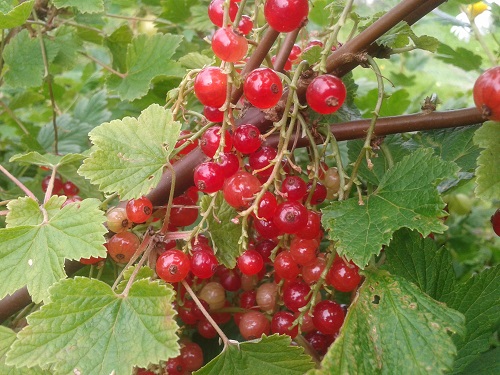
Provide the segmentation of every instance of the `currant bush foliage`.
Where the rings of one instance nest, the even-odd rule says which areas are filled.
[[[498,28],[500,6],[482,2],[425,0],[429,8],[446,3],[415,26],[399,18],[379,37],[363,46],[376,42],[375,63],[362,52],[342,56],[333,73],[352,63],[360,66],[341,77],[347,93],[343,107],[326,117],[306,108],[299,92],[313,75],[326,73],[327,55],[353,45],[351,38],[392,15],[390,6],[404,7],[412,1],[357,2],[351,10],[348,0],[293,0],[294,5],[310,6],[308,21],[295,42],[302,51],[278,76],[291,100],[256,116],[247,100],[228,102],[246,78],[239,73],[261,53],[262,67],[273,68],[272,59],[288,41],[283,33],[268,51],[256,52],[269,32],[264,15],[265,1],[234,1],[254,22],[247,61],[223,62],[214,56],[210,39],[216,29],[206,14],[210,0],[30,1],[0,1],[0,167],[14,176],[0,173],[1,222],[0,252],[0,307],[19,289],[26,287],[33,303],[10,317],[0,327],[0,374],[137,374],[142,367],[157,373],[178,371],[187,337],[201,345],[205,359],[195,374],[395,374],[498,373],[499,274],[500,242],[488,223],[500,200],[499,123],[489,122],[458,128],[415,131],[401,128],[398,135],[336,142],[334,129],[364,118],[379,124],[385,117],[421,113],[404,122],[410,127],[427,115],[473,106],[471,88],[480,72],[498,63],[498,44],[492,36]],[[336,167],[339,187],[327,192],[327,199],[315,206],[303,198],[304,209],[321,214],[322,231],[306,240],[316,253],[317,279],[309,286],[294,277],[280,281],[272,265],[276,254],[286,252],[299,233],[275,233],[266,244],[271,260],[258,274],[244,280],[236,261],[246,249],[259,249],[262,239],[253,223],[258,217],[254,206],[244,215],[228,204],[222,193],[183,192],[183,206],[197,206],[198,220],[180,229],[168,224],[178,206],[170,201],[168,188],[146,223],[122,226],[141,240],[137,260],[124,267],[107,258],[105,244],[113,234],[105,228],[107,210],[157,190],[163,175],[184,162],[180,137],[195,145],[210,124],[193,92],[193,82],[200,69],[216,65],[229,77],[223,125],[227,131],[244,119],[258,123],[273,122],[260,136],[280,155],[267,171],[252,171],[245,156],[238,152],[239,167],[258,175],[262,184],[281,202],[287,198],[279,188],[286,175],[296,175],[310,183],[324,182],[319,174]],[[304,292],[298,293],[306,304],[293,316],[303,330],[307,312],[323,299],[334,300],[347,311],[341,330],[332,336],[311,332],[325,341],[315,343],[305,331],[295,338],[266,331],[253,340],[244,341],[235,320],[262,304],[269,322],[275,312],[285,310],[284,289],[298,281]],[[186,284],[163,282],[153,268],[159,253],[175,248],[193,258],[193,251],[212,251],[220,265],[208,271],[216,275],[208,280],[186,277]],[[352,293],[342,293],[324,284],[329,266],[343,260],[364,278]],[[191,283],[194,295],[205,294],[209,306],[223,306],[208,312],[223,329],[221,344],[211,323],[205,337],[199,327],[208,322],[185,288]],[[79,196],[49,195],[40,184],[52,174],[77,186]],[[296,148],[292,133],[323,142],[318,147]],[[68,276],[64,266],[68,260],[97,261]],[[276,294],[256,293],[266,283]],[[463,26],[469,22],[479,23],[479,31]],[[189,185],[174,176],[171,184]],[[481,21],[486,23],[489,35],[483,33]],[[269,182],[265,178],[278,165]]]

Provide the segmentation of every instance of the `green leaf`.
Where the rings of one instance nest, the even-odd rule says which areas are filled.
[[[15,162],[27,164],[31,164],[48,167],[52,169],[56,167],[62,166],[66,164],[71,164],[80,161],[86,157],[80,154],[67,154],[63,156],[58,155],[48,154],[43,155],[35,151],[23,155],[21,154],[16,155],[12,156],[9,160],[11,162]]]
[[[0,24],[2,29],[8,29],[23,25],[30,15],[34,5],[34,0],[23,2],[11,8],[7,3],[4,11],[4,7],[0,8]]]
[[[126,63],[126,72],[124,78],[119,77],[115,75],[109,77],[108,82],[108,87],[113,90],[117,91],[122,100],[132,100],[140,98],[147,94],[149,90],[151,81],[156,77],[160,76],[171,77],[179,77],[183,75],[185,71],[179,64],[171,59],[172,56],[180,43],[182,36],[167,34],[156,34],[152,36],[141,34],[134,38],[127,48]]]
[[[213,60],[209,57],[196,52],[192,52],[182,56],[179,60],[179,62],[185,67],[189,69],[199,69],[211,64]]]
[[[93,144],[90,157],[86,159],[78,172],[95,184],[98,184],[101,191],[108,193],[118,192],[122,199],[137,198],[148,193],[159,183],[165,165],[180,133],[181,123],[174,121],[170,110],[166,110],[157,104],[153,104],[143,111],[138,118],[127,117],[102,124],[91,131],[89,135]]]
[[[312,65],[320,61],[321,57],[322,47],[315,45],[305,51],[300,55],[300,59],[306,61],[311,65]]]
[[[304,354],[302,348],[290,345],[291,341],[290,337],[286,335],[275,335],[269,336],[263,335],[261,339],[252,341],[244,342],[238,345],[232,344],[227,347],[221,354],[195,373],[195,375],[253,375],[257,374],[262,375],[301,375],[314,367],[310,357]]]
[[[110,50],[113,57],[113,67],[122,72],[126,72],[127,68],[127,47],[131,42],[133,38],[133,32],[131,28],[127,25],[123,25],[116,29],[106,40],[106,44]]]
[[[127,296],[114,294],[110,286],[99,280],[80,277],[60,281],[50,289],[50,302],[27,318],[29,325],[18,333],[18,339],[7,354],[7,363],[14,365],[46,366],[54,363],[57,373],[72,374],[77,372],[88,375],[127,375],[132,373],[133,366],[145,367],[149,364],[177,356],[179,352],[178,338],[176,334],[178,327],[174,319],[175,312],[172,306],[174,293],[170,287],[143,279],[134,282]]]
[[[381,180],[377,190],[363,200],[363,205],[359,205],[358,198],[352,198],[339,202],[333,202],[323,210],[322,222],[331,240],[335,241],[337,252],[346,257],[362,268],[367,264],[372,255],[379,253],[383,245],[388,245],[394,232],[403,227],[418,230],[424,237],[432,232],[441,233],[447,228],[438,218],[444,214],[442,210],[445,205],[435,187],[436,182],[455,173],[458,169],[454,163],[446,162],[432,154],[432,150],[426,149],[421,149],[405,157],[387,172]]]
[[[398,276],[392,275],[385,271],[371,270],[365,273],[366,278],[350,307],[339,335],[322,362],[322,369],[314,372],[318,374],[400,374],[403,368],[406,374],[439,374],[452,368],[456,350],[449,332],[464,333],[462,314],[449,308],[425,295],[413,284]]]
[[[65,113],[57,117],[56,121],[58,130],[58,151],[60,154],[75,153],[81,153],[88,149],[88,133],[93,129],[95,125],[91,125],[86,123],[82,123],[70,115]],[[48,152],[53,152],[55,140],[53,123],[50,121],[43,126],[38,135],[37,139],[41,146]]]
[[[115,292],[118,294],[124,291],[127,284],[136,268],[136,266],[130,266],[124,271],[123,275],[123,279],[116,288]],[[143,279],[151,279],[155,276],[155,272],[151,268],[144,266],[139,269],[135,277],[135,281]]]
[[[44,66],[40,44],[37,39],[31,39],[27,30],[25,29],[12,38],[12,39],[5,47],[3,55],[5,63],[8,68],[5,74],[5,82],[9,85],[15,88],[27,88],[40,86],[43,82],[44,70]],[[51,43],[46,43],[45,46],[47,54],[47,58],[50,62],[54,59],[58,52],[58,48],[57,44]]]
[[[16,333],[12,330],[4,326],[0,326],[0,374],[5,375],[48,375],[52,374],[47,370],[43,370],[38,367],[29,368],[25,367],[15,368],[17,367],[7,366],[5,363],[6,359],[5,355],[15,341],[16,339]]]
[[[218,193],[215,198],[207,195],[203,196],[200,203],[202,213],[206,212],[212,200],[215,199],[215,204],[213,209],[207,218],[208,232],[212,239],[215,254],[220,263],[224,264],[228,268],[233,269],[236,265],[236,258],[240,255],[239,248],[240,250],[239,240],[242,234],[242,226],[231,221],[236,218],[239,213],[225,201],[222,194]]]
[[[432,52],[436,52],[440,44],[439,40],[433,37],[425,35],[418,37],[413,35],[412,39],[416,47],[420,49]]]
[[[192,16],[192,18],[189,24],[190,28],[193,28],[194,30],[206,33],[214,30],[214,25],[207,16],[207,5],[195,5],[190,8]]]
[[[395,116],[403,114],[411,104],[409,97],[409,92],[405,89],[400,89],[391,93],[388,97],[384,99],[379,115],[382,117]],[[359,98],[356,102],[360,110],[365,114],[371,114],[378,98],[378,89],[371,89],[367,95]]]
[[[478,356],[478,358],[469,364],[460,375],[496,375],[500,373],[500,360],[499,362],[500,354],[500,347],[491,350]]]
[[[409,25],[405,21],[401,21],[382,36],[376,40],[376,43],[387,47],[394,48],[402,48],[408,45],[410,40],[410,37],[414,35],[414,34]]]
[[[451,293],[455,285],[455,274],[452,265],[452,257],[448,250],[444,248],[438,249],[435,241],[429,238],[424,239],[417,233],[404,228],[394,234],[394,237],[389,246],[385,248],[386,262],[384,266],[391,274],[400,276],[415,284],[424,292],[431,297],[439,301],[443,301],[443,297]]]
[[[76,0],[53,0],[54,5],[57,9],[68,7],[75,7],[79,12],[84,13],[96,13],[104,11],[104,0],[88,0],[84,1]]]
[[[500,145],[498,141],[500,138],[500,123],[486,122],[476,132],[474,139],[474,143],[483,148],[477,160],[476,179],[477,186],[475,192],[477,196],[485,200],[494,200],[500,198],[500,163],[498,163],[498,156],[500,152]]]
[[[482,61],[481,56],[474,54],[471,50],[460,47],[454,49],[449,46],[445,44],[441,43],[437,50],[436,58],[445,62],[451,64],[460,68],[466,71],[476,70],[480,69]]]
[[[498,302],[500,299],[500,267],[498,264],[496,267],[484,270],[479,274],[472,277],[466,281],[458,284],[453,293],[449,295],[444,295],[443,301],[450,307],[464,314],[466,319],[466,327],[467,333],[465,337],[455,337],[455,341],[458,351],[457,359],[455,360],[454,371],[459,372],[464,370],[466,366],[478,357],[480,353],[488,350],[492,333],[497,329],[500,322],[500,306]]]
[[[196,0],[161,0],[161,4],[163,11],[160,17],[170,21],[177,24],[186,21],[191,15],[190,7],[196,4]]]
[[[61,209],[61,205],[67,198],[54,196],[42,207],[47,211],[47,221],[45,221],[37,202],[27,197],[18,198],[7,205],[9,212],[6,218],[7,228],[0,229],[0,277],[3,281],[0,285],[0,299],[26,285],[34,302],[38,303],[48,297],[48,288],[53,284],[66,276],[64,269],[64,260],[86,258],[93,256],[106,256],[104,235],[107,231],[103,224],[105,219],[102,211],[98,209],[100,202],[94,199],[87,199],[83,201],[69,204]]]
[[[77,62],[78,52],[82,45],[82,42],[73,28],[64,26],[62,26],[57,28],[55,34],[53,42],[58,46],[58,52],[53,61],[56,64],[68,70],[72,68],[75,64]]]

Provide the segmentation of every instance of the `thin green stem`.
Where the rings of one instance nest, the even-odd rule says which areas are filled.
[[[7,113],[16,123],[20,128],[26,135],[30,135],[29,131],[27,130],[19,119],[6,103],[1,100],[0,101],[0,105],[4,108]],[[0,66],[0,70],[1,72],[1,68]],[[1,52],[1,48],[0,50]]]
[[[148,258],[151,250],[153,248],[152,243],[152,237],[148,237],[148,239],[146,247],[144,251],[144,253],[141,259],[135,267],[123,291],[120,295],[124,297],[127,297],[130,290],[140,269]],[[141,254],[137,250],[135,255],[134,253],[134,257],[137,253]],[[123,270],[122,272],[121,276],[123,274]],[[142,242],[146,242],[146,240]],[[123,269],[126,270],[126,268]]]
[[[161,235],[165,235],[168,231],[170,215],[171,210],[172,206],[172,203],[174,196],[176,180],[176,176],[175,171],[173,167],[169,161],[166,165],[167,169],[171,172],[172,179],[171,180],[171,186],[169,194],[169,197],[164,220],[162,227],[159,232]]]
[[[96,64],[100,66],[106,70],[119,77],[123,79],[127,77],[127,74],[121,73],[117,71],[108,65],[95,58],[89,54],[88,54],[84,52],[80,52],[81,55],[96,63]]]
[[[34,200],[35,202],[39,203],[39,201],[37,197],[21,182],[15,177],[6,169],[0,163],[0,172],[4,173],[8,178],[12,181],[20,188],[25,192],[27,196]]]

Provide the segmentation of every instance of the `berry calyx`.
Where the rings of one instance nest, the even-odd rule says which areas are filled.
[[[108,240],[107,247],[108,253],[115,262],[119,263],[124,264],[128,263],[140,245],[140,241],[138,237],[134,234],[126,231],[126,232],[117,233]]]
[[[201,163],[195,168],[193,176],[195,185],[198,189],[198,190],[208,194],[213,193],[222,189],[224,182],[224,172],[221,166],[214,162],[210,162]]]
[[[137,223],[143,223],[148,220],[151,216],[153,211],[153,206],[151,201],[147,197],[143,196],[143,197],[136,199],[132,199],[127,202],[126,209],[127,216],[132,222]]]
[[[179,282],[184,280],[190,270],[190,263],[189,259],[186,254],[181,251],[177,249],[168,250],[161,254],[157,260],[156,265],[156,272],[159,277],[163,280],[167,282]]]
[[[278,227],[278,229],[284,233],[292,234],[297,232],[305,226],[307,222],[308,218],[308,211],[303,204],[296,201],[287,201],[278,205],[275,212],[273,219],[274,224]]]
[[[347,93],[345,85],[340,78],[332,75],[325,74],[314,79],[309,85],[306,92],[306,101],[311,109],[321,114],[330,114],[336,112],[341,107],[345,100]]]

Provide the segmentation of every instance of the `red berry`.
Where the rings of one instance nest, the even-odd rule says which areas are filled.
[[[203,163],[199,164],[194,170],[194,175],[193,175],[195,184],[198,190],[208,194],[213,193],[222,189],[224,182],[224,173],[222,167],[218,164],[214,162],[210,161]]]
[[[315,283],[319,280],[321,275],[323,271],[326,266],[326,261],[323,254],[320,254],[313,262],[306,265],[302,267],[302,277],[305,282],[309,284]]]
[[[69,204],[77,202],[81,202],[82,200],[81,196],[75,195],[67,198],[65,202],[61,205],[61,209],[62,208]]]
[[[184,364],[181,357],[179,355],[178,357],[172,358],[171,358],[167,361],[165,365],[166,373],[168,375],[182,375],[185,373],[185,369]]]
[[[203,319],[198,322],[197,327],[198,332],[201,336],[205,338],[210,339],[217,337],[217,332],[210,322],[206,319]]]
[[[326,335],[318,331],[310,331],[305,337],[305,338],[313,348],[320,355],[325,355],[329,347],[334,341],[334,335]]]
[[[270,261],[270,256],[272,252],[272,250],[278,245],[273,241],[268,239],[258,242],[255,246],[255,250],[259,252],[262,256],[265,263],[269,263]]]
[[[268,239],[272,239],[282,234],[284,233],[278,228],[274,222],[274,221],[270,220],[268,221],[264,219],[260,220],[261,219],[256,219],[253,221],[254,227],[255,229],[262,238]]]
[[[495,213],[492,215],[490,220],[491,220],[492,227],[495,233],[499,236],[500,236],[500,209],[497,209]]]
[[[300,46],[296,44],[293,45],[295,46],[293,46],[289,56],[289,60],[293,62],[296,60],[301,53],[302,51]]]
[[[187,142],[188,142],[188,138],[193,134],[188,130],[183,130],[180,132],[180,136],[183,139],[179,139],[176,143],[174,148],[178,148]],[[195,140],[188,145],[180,151],[176,154],[180,156],[188,154],[191,151],[198,146],[198,140]]]
[[[240,152],[244,154],[248,154],[252,153],[256,151],[260,148],[262,142],[260,138],[261,134],[259,130],[255,125],[249,124],[244,124],[237,127],[233,134],[233,144],[235,149]]]
[[[227,178],[233,175],[239,170],[240,166],[240,162],[236,154],[230,152],[228,153],[220,153],[218,158],[215,162],[222,167],[223,175],[224,173],[224,178]]]
[[[222,271],[216,271],[219,278],[220,283],[226,291],[234,292],[238,291],[241,287],[242,282],[239,274],[236,270],[228,269],[222,266]]]
[[[61,179],[57,177],[54,178],[53,186],[52,195],[56,195],[62,191],[60,190],[63,190],[64,185]],[[48,187],[51,176],[49,175],[43,179],[41,185],[43,193],[44,192],[46,192]]]
[[[290,71],[292,68],[292,62],[288,59],[287,59],[283,68],[284,71]],[[274,69],[277,70],[278,70],[276,66],[276,60],[277,56],[272,56],[271,58],[271,62]]]
[[[256,311],[251,311],[244,314],[241,318],[239,325],[240,332],[245,340],[250,340],[254,339],[259,338],[264,334],[270,334],[270,322],[263,313]]]
[[[300,271],[298,264],[294,261],[289,251],[283,251],[277,255],[274,261],[274,266],[276,275],[283,279],[292,280],[296,278],[299,275]]]
[[[224,112],[215,107],[205,106],[203,112],[203,113],[207,120],[215,123],[219,123],[223,121],[224,117]]]
[[[277,150],[274,148],[268,146],[264,146],[255,152],[249,155],[249,164],[251,169],[255,171],[259,175],[263,177],[268,177],[272,174],[273,167],[270,163],[277,157]]]
[[[298,325],[292,327],[293,322],[295,321],[295,317],[292,313],[285,311],[281,311],[276,313],[275,313],[272,319],[271,324],[271,330],[273,334],[280,334],[280,335],[284,334],[289,335],[293,340],[297,336],[298,332]]]
[[[240,307],[245,309],[249,309],[256,306],[257,305],[256,298],[256,294],[257,294],[256,290],[250,290],[242,293],[239,298],[239,305]]]
[[[320,214],[314,211],[308,210],[307,221],[304,227],[294,234],[298,237],[306,239],[315,239],[319,236],[321,229],[321,221]]]
[[[278,205],[273,220],[274,224],[284,233],[292,234],[297,232],[305,226],[307,222],[308,218],[308,211],[304,205],[296,201],[287,201]]]
[[[218,261],[212,251],[208,250],[203,250],[194,252],[191,258],[191,272],[196,276],[201,279],[207,279],[213,276],[215,272],[218,265]]]
[[[225,62],[237,62],[244,58],[248,49],[248,43],[245,37],[235,32],[232,27],[225,27],[217,30],[213,36],[212,41],[212,49],[215,55]]]
[[[301,26],[307,18],[309,10],[308,0],[267,0],[264,6],[264,13],[266,20],[273,29],[280,32],[290,32]]]
[[[198,217],[198,208],[184,207],[185,206],[192,206],[197,204],[191,198],[185,195],[181,195],[174,198],[172,203],[177,207],[172,207],[169,220],[170,224],[174,226],[179,227],[188,226],[194,223]]]
[[[224,0],[212,0],[208,7],[208,15],[212,23],[219,27],[223,27],[224,6]],[[231,1],[229,9],[229,14],[231,22],[234,20],[238,11],[238,5]]]
[[[111,257],[114,260],[118,263],[127,264],[141,244],[138,237],[134,234],[130,232],[122,232],[114,235],[110,238],[107,244],[108,253]]]
[[[242,255],[238,257],[237,261],[238,267],[243,274],[247,275],[251,275],[258,274],[264,266],[264,262],[261,254],[254,250],[246,250]]]
[[[177,310],[180,318],[185,324],[189,325],[193,325],[197,323],[199,319],[199,317],[195,314],[195,310],[197,309],[196,303],[192,300],[185,300],[183,306],[179,306]]]
[[[361,277],[359,274],[359,268],[351,262],[347,264],[340,258],[336,258],[326,277],[326,282],[337,290],[343,292],[349,292],[353,290],[358,286],[361,281]]]
[[[263,195],[259,203],[257,212],[257,216],[262,219],[268,220],[272,220],[277,207],[278,206],[276,196],[267,190]]]
[[[184,365],[186,371],[195,371],[199,369],[203,366],[203,353],[201,347],[197,344],[193,342],[187,341],[183,341],[181,347],[181,352],[180,356]]]
[[[221,134],[222,126],[215,125],[206,130],[202,136],[200,140],[200,146],[203,152],[206,155],[211,158],[214,156],[218,149],[221,141]],[[229,132],[225,130],[224,137],[224,145],[223,152],[228,153],[232,148],[232,138]]]
[[[249,34],[252,31],[253,27],[253,22],[249,16],[245,15],[243,15],[237,27],[237,30],[240,34],[245,35]]]
[[[310,202],[312,205],[316,205],[320,204],[324,202],[327,196],[327,190],[325,186],[321,183],[317,181],[313,192],[311,198]],[[305,196],[305,198],[307,198],[312,188],[312,182],[307,183],[307,192]]]
[[[190,263],[189,259],[186,254],[179,250],[175,249],[173,250],[168,250],[161,254],[157,260],[156,267],[156,272],[160,278],[167,282],[179,282],[184,280],[190,270]]]
[[[313,263],[316,259],[316,252],[318,248],[318,244],[316,240],[312,239],[303,239],[295,237],[292,240],[290,244],[290,254],[296,263],[300,265],[307,265]]]
[[[475,82],[473,90],[474,101],[476,106],[483,115],[483,117],[494,121],[500,121],[500,66],[497,66],[485,71]]]
[[[269,68],[261,68],[253,70],[251,73],[250,72],[244,82],[243,89],[245,96],[250,103],[256,107],[262,109],[270,108],[276,105],[281,98],[283,89],[281,81],[275,71]]]
[[[334,335],[339,331],[344,321],[345,314],[344,311],[340,305],[333,301],[326,300],[320,302],[316,304],[313,310],[313,321],[315,326],[321,333],[326,334],[330,334]]]
[[[194,92],[199,101],[204,105],[219,108],[225,103],[227,90],[227,76],[220,68],[214,67],[208,67],[201,70],[198,74],[194,82]]]
[[[286,307],[290,310],[296,312],[302,307],[306,306],[309,301],[311,297],[310,293],[311,289],[309,285],[302,281],[298,280],[294,280],[289,282],[284,285],[283,290],[283,301]]]
[[[306,92],[306,100],[311,109],[321,114],[330,114],[336,112],[341,107],[345,100],[347,93],[345,86],[341,79],[332,75],[321,75],[323,76],[316,77],[309,85]]]
[[[126,209],[127,216],[132,222],[137,223],[143,223],[149,219],[152,214],[153,210],[153,206],[151,202],[147,197],[143,196],[143,197],[136,199],[132,199],[127,202]]]
[[[69,197],[77,195],[79,192],[79,188],[74,184],[70,181],[66,181],[63,186],[63,190],[65,195]]]
[[[285,196],[288,200],[301,200],[306,195],[307,191],[307,186],[303,179],[297,176],[287,176],[283,181],[281,185],[281,191]]]
[[[245,209],[251,206],[255,195],[261,190],[261,183],[256,177],[249,173],[244,171],[238,171],[232,176],[226,179],[224,183],[223,190],[224,198],[229,205],[239,210]]]

